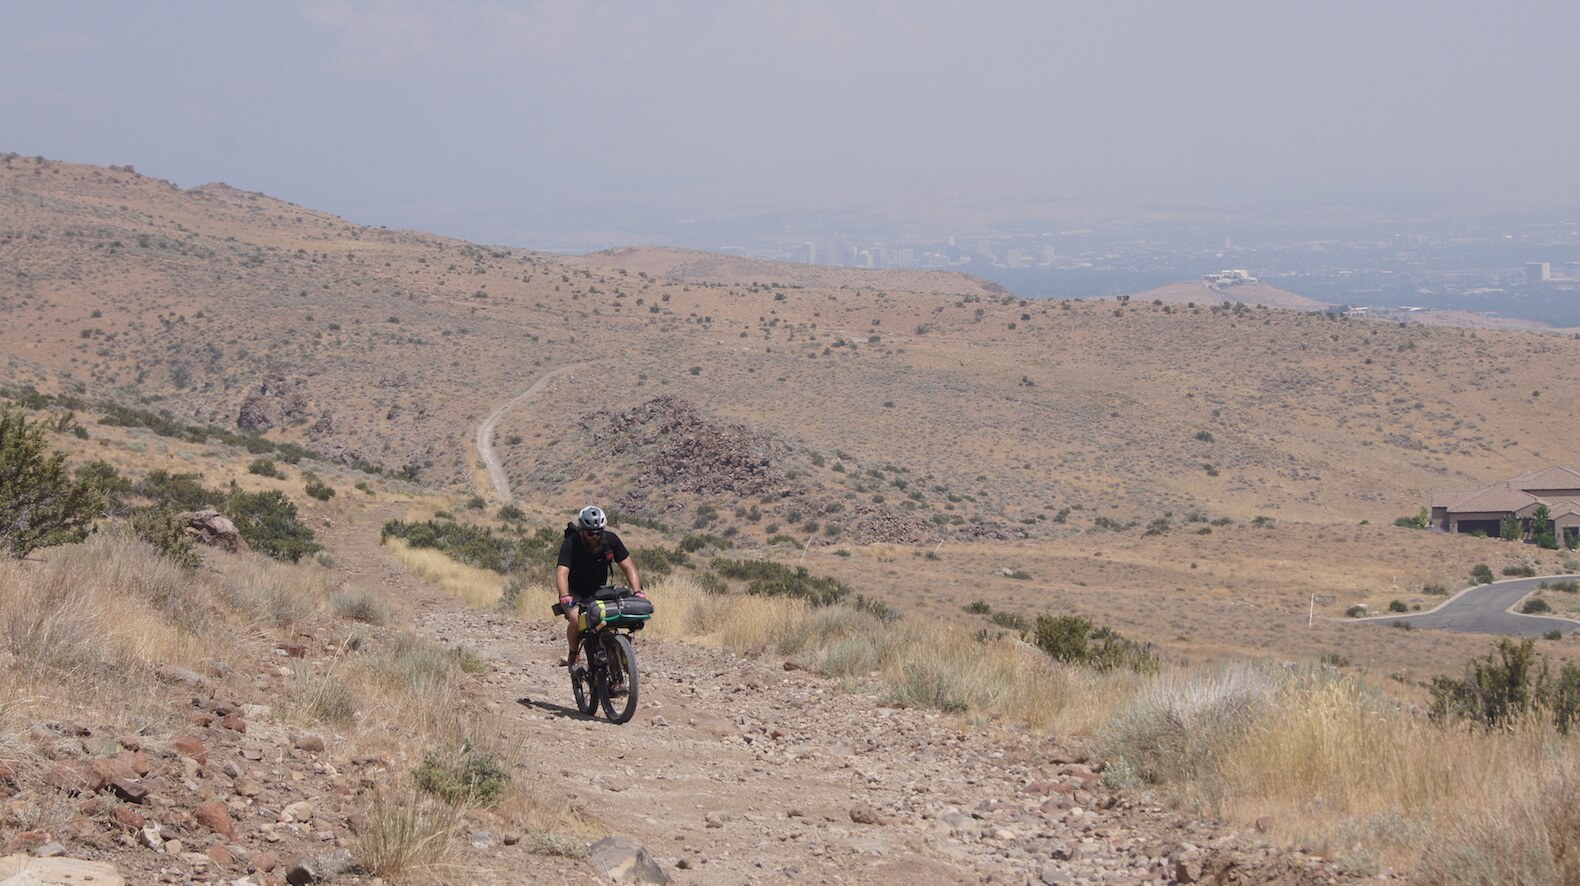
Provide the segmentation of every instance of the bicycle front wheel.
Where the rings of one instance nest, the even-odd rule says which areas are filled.
[[[584,715],[593,715],[598,705],[598,700],[591,669],[593,665],[591,644],[584,644],[582,659],[583,668],[571,671],[571,678],[574,698],[578,711]]]
[[[598,678],[600,683],[598,695],[605,714],[610,721],[616,723],[626,723],[635,712],[638,701],[640,675],[632,643],[627,635],[612,633],[605,636],[604,641],[608,662]],[[622,676],[626,687],[621,695],[611,695],[610,685],[618,685]]]

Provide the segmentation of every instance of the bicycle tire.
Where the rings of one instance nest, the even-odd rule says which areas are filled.
[[[574,699],[580,713],[589,716],[594,714],[598,706],[598,695],[591,667],[593,663],[591,644],[584,644],[582,655],[583,669],[579,672],[571,671],[571,679]]]
[[[599,685],[598,695],[606,717],[613,723],[625,723],[634,715],[638,701],[640,674],[633,646],[629,638],[621,633],[612,633],[603,637],[607,654],[607,664],[598,677]],[[626,693],[618,698],[613,697],[608,690],[610,678],[620,674],[624,675],[627,687]]]

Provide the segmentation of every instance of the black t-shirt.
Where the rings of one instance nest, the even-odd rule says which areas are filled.
[[[570,567],[569,588],[571,595],[578,598],[590,596],[600,587],[607,584],[614,565],[626,561],[630,553],[616,533],[606,530],[596,551],[589,550],[580,533],[573,525],[568,525],[558,556],[557,565]]]

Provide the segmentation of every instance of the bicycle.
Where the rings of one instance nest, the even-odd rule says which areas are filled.
[[[625,723],[634,715],[639,697],[640,673],[632,640],[634,633],[642,628],[653,611],[652,602],[635,596],[629,589],[605,586],[581,606],[580,657],[584,667],[571,669],[572,688],[578,711],[590,717],[601,706],[606,717],[614,724]],[[565,616],[565,610],[556,602],[552,607],[554,615]],[[623,693],[615,694],[623,679]]]

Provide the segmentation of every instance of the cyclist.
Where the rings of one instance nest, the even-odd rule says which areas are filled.
[[[627,549],[616,533],[607,529],[607,519],[603,510],[594,505],[581,509],[575,522],[567,524],[557,561],[556,578],[559,602],[568,619],[567,635],[568,651],[564,664],[573,669],[582,665],[577,660],[580,635],[579,615],[581,609],[600,587],[608,584],[612,564],[620,567],[631,590],[645,599],[635,565]]]

